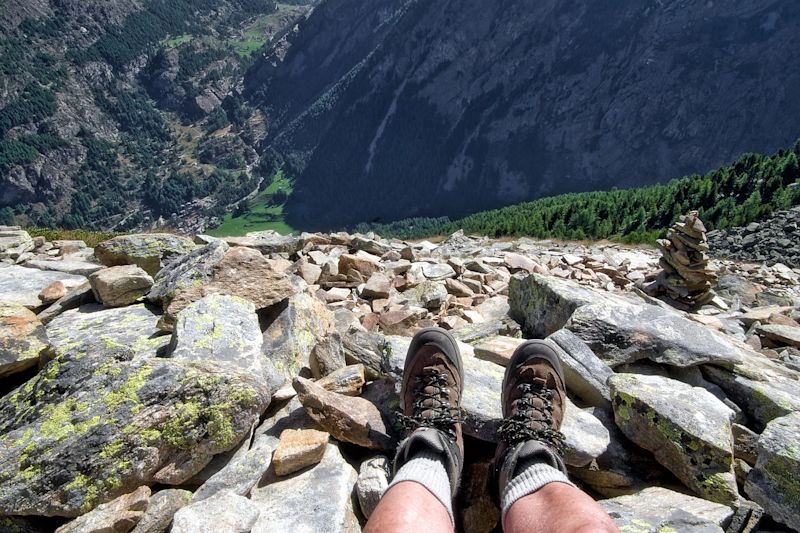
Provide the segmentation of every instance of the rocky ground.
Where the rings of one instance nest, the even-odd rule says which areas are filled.
[[[660,252],[605,243],[586,245],[527,240],[501,241],[454,235],[440,243],[386,241],[371,235],[309,234],[289,238],[266,232],[225,239],[158,234],[121,236],[91,249],[81,242],[32,239],[22,229],[0,229],[0,530],[34,532],[360,531],[386,486],[391,454],[397,440],[397,388],[409,339],[420,326],[438,325],[452,331],[460,343],[466,374],[464,409],[468,451],[459,502],[459,528],[473,533],[495,530],[499,513],[485,490],[500,411],[500,384],[507,359],[523,338],[548,338],[561,354],[570,398],[564,425],[570,474],[628,531],[800,531],[800,270],[785,265],[711,260],[719,279],[714,303],[691,313],[676,310],[639,289],[658,272]]]
[[[776,213],[771,217],[763,221],[750,223],[745,227],[709,232],[708,236],[710,244],[716,255],[750,261],[767,262],[771,264],[779,262],[794,267],[800,267],[800,207],[795,207],[789,210]]]

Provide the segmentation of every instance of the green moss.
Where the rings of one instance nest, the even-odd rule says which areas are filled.
[[[19,477],[25,481],[29,481],[36,477],[38,477],[41,473],[42,469],[40,465],[31,465],[19,471]]]
[[[186,447],[190,441],[190,436],[192,432],[198,429],[198,424],[200,417],[200,404],[195,401],[189,401],[177,405],[175,414],[165,423],[161,429],[161,435],[166,442],[174,446],[181,447]]]
[[[730,486],[729,481],[723,473],[717,473],[703,478],[699,483],[702,490],[702,497],[707,500],[724,504],[729,504],[736,501],[737,496]]]
[[[792,459],[780,456],[772,456],[764,464],[763,469],[770,481],[781,495],[785,503],[792,508],[800,508],[800,477],[798,474],[797,457]]]
[[[146,383],[147,378],[152,371],[152,367],[145,365],[133,372],[119,388],[115,391],[109,392],[103,399],[108,411],[112,411],[124,403],[131,404],[131,412],[136,413],[141,409],[141,405],[138,392]]]
[[[228,398],[242,407],[248,409],[255,405],[257,397],[256,391],[251,387],[244,385],[230,392]]]
[[[226,414],[224,408],[216,408],[209,411],[208,416],[207,429],[210,438],[222,448],[228,448],[234,445],[236,437],[233,428],[231,417]]]
[[[103,447],[99,453],[99,457],[103,459],[107,459],[117,455],[121,451],[124,444],[123,441],[119,440],[108,444]]]

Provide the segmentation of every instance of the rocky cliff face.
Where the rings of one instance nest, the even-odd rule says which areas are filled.
[[[707,532],[800,529],[797,440],[800,436],[800,270],[717,259],[707,265],[719,273],[718,300],[691,313],[678,311],[636,289],[659,270],[659,251],[608,244],[581,245],[524,239],[503,242],[456,233],[440,244],[390,241],[373,235],[319,234],[285,237],[267,232],[222,239],[155,234],[121,235],[90,249],[78,241],[46,241],[16,228],[0,227],[0,526],[6,530],[75,532],[100,531],[359,531],[387,486],[390,457],[399,438],[397,387],[413,332],[434,324],[450,330],[459,343],[466,379],[462,405],[468,457],[456,507],[464,531],[492,531],[500,515],[486,492],[501,413],[500,392],[505,364],[524,338],[546,338],[561,359],[567,386],[564,457],[572,479],[594,493],[622,530]]]
[[[270,145],[284,156],[298,177],[289,213],[296,227],[308,228],[421,215],[453,215],[561,192],[648,184],[715,167],[746,151],[773,150],[792,143],[798,135],[797,71],[789,66],[800,27],[800,15],[789,0],[761,2],[629,1],[599,4],[586,1],[491,3],[469,0],[430,2],[385,0],[377,2],[327,1],[289,39],[290,46],[282,63],[268,57],[245,78],[249,93],[274,119]]]

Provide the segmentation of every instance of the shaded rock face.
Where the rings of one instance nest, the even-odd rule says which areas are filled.
[[[161,483],[180,484],[202,469],[214,455],[232,448],[244,437],[269,403],[269,391],[249,374],[223,370],[213,364],[156,359],[133,361],[121,361],[74,352],[55,359],[36,377],[0,401],[0,514],[33,514],[49,516],[77,516],[100,504],[143,484]]]
[[[281,62],[272,54],[262,59],[244,80],[248,91],[273,117],[272,147],[285,154],[304,156],[294,175],[298,176],[288,208],[293,227],[322,229],[370,220],[390,220],[412,216],[451,216],[561,192],[642,185],[642,179],[663,180],[708,169],[748,151],[776,150],[797,140],[792,118],[800,112],[786,88],[796,86],[799,77],[785,63],[800,21],[790,4],[777,0],[758,5],[708,3],[623,3],[605,4],[522,1],[512,6],[450,0],[433,4],[393,0],[376,1],[367,6],[353,0],[317,8],[299,32],[289,38],[292,45]],[[758,64],[759,75],[770,80],[766,88],[745,67],[733,73],[711,72],[709,65],[726,60],[740,66]],[[753,117],[737,117],[727,112],[734,101],[749,101]],[[774,101],[754,102],[751,94],[776,94]],[[731,57],[728,42],[740,43]],[[723,84],[731,89],[720,93],[712,88]],[[406,164],[397,164],[399,145]],[[641,68],[628,69],[632,57]],[[696,90],[686,91],[690,79]],[[408,138],[409,126],[418,134]]]
[[[152,276],[156,275],[169,258],[189,252],[197,246],[190,239],[170,234],[139,234],[115,237],[98,245],[95,249],[95,255],[100,262],[107,266],[129,265],[134,264],[140,267]]]

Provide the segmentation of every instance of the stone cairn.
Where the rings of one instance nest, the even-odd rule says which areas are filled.
[[[663,270],[656,277],[646,290],[650,294],[663,299],[675,307],[685,310],[696,309],[711,302],[716,295],[713,289],[718,280],[717,275],[709,265],[709,259],[706,253],[709,248],[706,236],[706,228],[698,216],[698,211],[693,211],[683,217],[668,231],[666,239],[661,239],[657,241],[662,254],[659,264]]]

